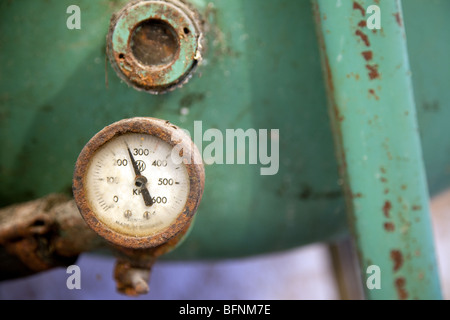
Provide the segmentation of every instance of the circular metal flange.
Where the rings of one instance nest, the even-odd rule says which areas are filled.
[[[119,12],[112,17],[107,40],[107,54],[114,69],[121,79],[138,90],[143,90],[153,94],[165,93],[181,86],[189,80],[193,72],[201,60],[202,42],[203,37],[198,13],[179,0],[153,0],[133,2],[128,4]]]
[[[75,201],[82,216],[90,228],[108,241],[120,247],[135,249],[144,249],[155,248],[167,244],[174,246],[173,241],[179,241],[182,235],[187,232],[201,200],[204,188],[205,174],[201,156],[191,139],[183,130],[167,121],[153,118],[134,118],[122,120],[106,127],[94,136],[84,147],[77,160],[75,167],[73,181],[73,193]],[[99,219],[93,206],[90,202],[87,195],[87,173],[93,157],[98,150],[115,138],[129,133],[147,134],[158,138],[172,146],[184,151],[183,159],[189,159],[182,164],[186,167],[189,178],[189,192],[185,206],[176,219],[169,227],[156,234],[138,237],[120,233],[107,225]]]

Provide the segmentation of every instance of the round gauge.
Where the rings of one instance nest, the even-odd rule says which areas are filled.
[[[79,209],[87,224],[105,239],[117,245],[130,248],[152,248],[163,244],[174,237],[187,230],[200,202],[204,186],[204,170],[200,154],[189,136],[181,129],[167,121],[150,118],[135,118],[120,121],[105,128],[92,138],[81,152],[76,164],[73,183],[74,196]]]

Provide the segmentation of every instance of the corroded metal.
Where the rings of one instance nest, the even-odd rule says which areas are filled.
[[[441,295],[429,211],[429,196],[418,127],[406,41],[406,37],[400,1],[367,0],[349,1],[314,0],[313,2],[329,102],[329,110],[335,142],[337,158],[349,216],[349,220],[357,246],[365,291],[369,299],[440,299]],[[367,21],[372,16],[365,11],[372,5],[379,6],[381,14],[381,29],[369,29]],[[369,276],[367,272],[371,266],[379,266],[379,288],[373,288],[366,285]]]
[[[160,246],[184,231],[191,222],[201,200],[204,188],[204,169],[200,153],[190,138],[183,130],[167,121],[150,118],[134,118],[120,121],[104,128],[87,143],[80,154],[75,167],[73,182],[73,193],[78,206],[83,217],[89,226],[98,234],[112,243],[121,247],[139,249],[154,248]],[[190,187],[187,201],[183,210],[172,225],[163,231],[155,235],[140,237],[134,237],[121,234],[111,229],[99,220],[86,197],[86,173],[91,159],[97,150],[113,138],[128,133],[148,134],[158,138],[174,147],[179,147],[183,152],[183,161],[189,177]]]
[[[158,258],[176,248],[182,241],[190,227],[189,223],[179,234],[165,243],[157,247],[148,249],[135,249],[115,246],[117,256],[117,260],[114,271],[114,276],[116,283],[117,291],[130,296],[136,296],[148,293],[150,289],[149,285],[152,267]]]
[[[73,264],[81,253],[107,247],[107,243],[88,228],[79,213],[74,201],[62,195],[54,194],[44,198],[8,207],[0,210],[0,251],[4,251],[0,266],[2,278],[7,279],[43,271],[60,266],[67,266]]]
[[[197,12],[190,6],[180,0],[155,0],[151,1],[135,1],[130,3],[112,17],[107,40],[107,52],[111,63],[117,74],[130,85],[139,90],[144,90],[153,94],[163,93],[181,86],[188,81],[202,58],[202,47],[203,37],[201,20]]]

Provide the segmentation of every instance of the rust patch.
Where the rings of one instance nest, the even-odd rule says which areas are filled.
[[[355,33],[355,35],[360,37],[367,47],[371,46],[370,45],[370,43],[367,35],[360,30],[357,30]]]
[[[333,82],[331,68],[328,59],[325,59],[325,65],[327,77],[327,84],[331,92],[334,92],[334,86]]]
[[[363,28],[367,26],[367,22],[365,20],[361,20],[358,24],[359,27]]]
[[[407,188],[407,186],[406,185],[402,185],[401,188],[402,190],[406,190]]]
[[[373,96],[377,101],[380,99],[379,96],[378,97],[373,89],[369,89],[369,94]]]
[[[390,218],[390,210],[392,209],[392,205],[390,201],[386,201],[383,207],[383,211],[384,215],[386,218]]]
[[[403,257],[402,253],[398,250],[392,250],[390,254],[390,257],[394,264],[393,269],[394,272],[397,272],[403,265],[404,260]]]
[[[384,167],[380,167],[380,169],[381,173],[386,174],[386,169]]]
[[[137,90],[143,90],[153,94],[166,93],[182,86],[189,81],[191,75],[196,69],[201,59],[203,46],[199,45],[203,31],[201,21],[197,12],[184,4],[171,4],[168,9],[159,4],[155,4],[156,8],[150,20],[144,21],[135,21],[130,14],[133,10],[141,10],[140,5],[133,2],[124,7],[112,17],[107,38],[107,55],[113,68],[119,77]],[[125,37],[119,36],[115,44],[113,41],[114,35],[121,19],[131,26],[126,27],[129,32]],[[176,22],[174,25],[158,23],[147,24],[151,20],[159,20],[163,21],[162,17],[166,17],[170,20]],[[182,25],[190,25],[181,31],[177,24]],[[180,52],[185,52],[185,56],[181,57]],[[172,68],[177,64],[179,68]]]
[[[353,4],[353,9],[355,10],[359,10],[361,12],[362,16],[365,16],[366,12],[365,10],[358,2],[354,1]]]
[[[366,65],[366,67],[369,71],[369,78],[372,80],[380,78],[380,75],[378,71],[378,65]]]
[[[422,210],[422,206],[418,205],[414,205],[412,208],[413,211],[418,211]]]
[[[404,287],[405,287],[406,283],[406,282],[405,278],[400,277],[395,280],[395,285],[397,292],[398,298],[401,300],[405,300],[408,298],[408,294]]]
[[[362,193],[357,193],[353,195],[353,198],[362,198],[363,197]]]
[[[372,60],[373,58],[373,52],[371,51],[365,51],[363,52],[362,53],[362,54],[365,60],[368,61]]]
[[[393,14],[396,20],[397,24],[401,27],[403,27],[403,22],[399,12],[398,12],[394,14]]]
[[[157,247],[149,249],[133,249],[115,246],[116,252],[115,252],[118,257],[114,271],[114,277],[116,281],[116,287],[118,291],[129,296],[136,296],[148,293],[149,289],[149,285],[148,285],[153,265],[159,257],[173,250],[185,235],[191,225],[188,224],[180,233],[165,243]]]
[[[351,73],[346,75],[346,76],[349,80],[352,76],[353,77],[355,78],[355,80],[359,80],[360,78],[359,74],[356,74],[352,72]]]
[[[384,191],[384,194],[388,194],[389,193],[389,189],[387,187]]]
[[[393,223],[389,222],[385,223],[384,224],[384,229],[389,232],[394,232],[395,230],[395,225]]]
[[[383,183],[387,183],[389,181],[385,178],[383,177],[379,179],[381,180],[380,181]]]

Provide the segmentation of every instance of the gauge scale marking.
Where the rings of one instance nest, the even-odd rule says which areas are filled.
[[[143,248],[154,247],[162,244],[181,232],[186,231],[201,199],[204,185],[204,170],[201,162],[179,163],[173,161],[173,148],[179,144],[183,144],[182,152],[188,152],[189,156],[198,160],[198,150],[187,148],[193,146],[191,139],[177,127],[163,120],[148,118],[136,118],[121,121],[102,130],[85,147],[78,158],[74,176],[74,196],[83,217],[91,228],[109,241],[122,246],[134,248]]]
[[[175,164],[171,161],[172,147],[155,137],[142,134],[126,134],[114,139],[97,151],[88,169],[86,179],[88,200],[97,213],[99,220],[122,234],[139,237],[155,234],[170,226],[185,206],[189,190],[189,180],[186,167]],[[140,176],[146,179],[147,193],[144,193],[141,183],[136,177],[133,167],[133,161],[138,165]],[[147,194],[150,200],[146,202],[145,195]]]

